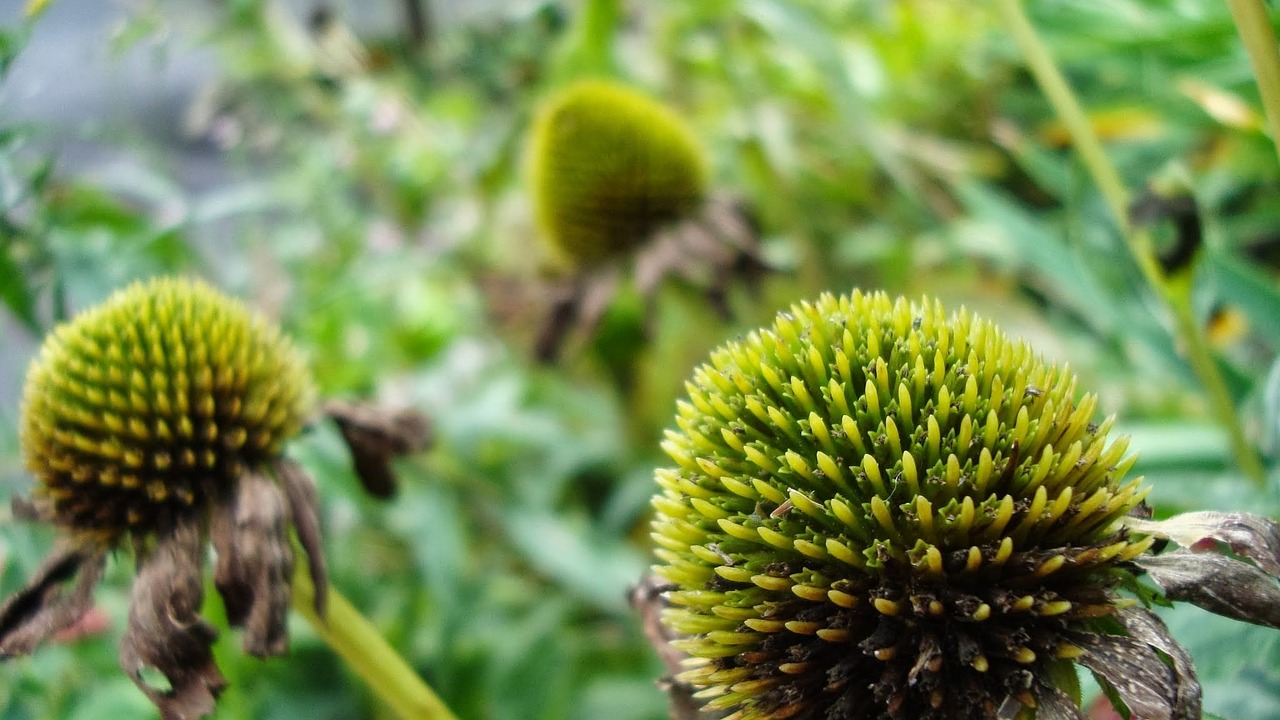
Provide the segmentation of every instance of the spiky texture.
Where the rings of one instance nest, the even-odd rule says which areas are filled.
[[[527,172],[537,220],[545,237],[566,262],[582,267],[625,253],[648,238],[657,228],[698,208],[707,193],[708,169],[699,145],[681,118],[652,99],[629,88],[605,81],[593,80],[572,84],[546,103],[535,122],[530,141]]]
[[[21,441],[26,464],[38,481],[36,497],[56,523],[112,543],[126,533],[141,536],[163,529],[230,491],[243,471],[278,455],[285,440],[299,429],[309,410],[312,387],[305,366],[289,342],[275,329],[240,303],[197,281],[165,279],[135,283],[51,333],[29,370],[22,404]]]
[[[695,373],[664,446],[677,467],[659,470],[653,529],[660,575],[676,585],[664,622],[687,638],[676,642],[693,660],[680,678],[702,690],[696,695],[736,720],[795,718],[891,718],[895,720],[989,718],[1009,699],[1029,706],[1056,668],[1081,652],[1071,637],[1114,609],[1114,566],[1143,552],[1151,541],[1130,539],[1117,523],[1145,494],[1138,481],[1124,481],[1126,440],[1107,443],[1110,420],[1094,426],[1095,396],[1076,399],[1075,378],[964,310],[949,318],[936,300],[916,303],[856,293],[793,306],[768,328],[720,348]]]

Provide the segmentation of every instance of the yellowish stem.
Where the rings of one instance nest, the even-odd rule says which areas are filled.
[[[374,626],[339,593],[331,585],[328,589],[326,618],[319,618],[314,609],[315,590],[304,563],[299,563],[293,582],[293,607],[313,626],[317,633],[376,694],[403,720],[458,720],[435,693],[418,676],[395,650],[383,639]]]
[[[1069,134],[1083,163],[1096,184],[1117,224],[1131,254],[1145,278],[1172,314],[1190,364],[1205,391],[1214,417],[1227,430],[1241,471],[1259,485],[1265,481],[1265,469],[1245,435],[1226,384],[1215,361],[1203,328],[1196,318],[1191,305],[1189,289],[1166,277],[1157,262],[1149,233],[1132,222],[1129,216],[1129,193],[1113,163],[1109,159],[1080,102],[1023,9],[1023,0],[995,0],[1035,79]],[[1270,37],[1269,54],[1276,55],[1275,38],[1264,15],[1259,24],[1265,24]],[[1255,0],[1232,0],[1234,4],[1257,4]]]
[[[1265,110],[1272,139],[1280,156],[1280,50],[1277,46],[1277,37],[1263,0],[1227,0],[1228,5],[1251,62]]]

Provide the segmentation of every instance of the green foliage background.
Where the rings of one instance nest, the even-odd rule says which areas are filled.
[[[0,298],[7,310],[0,350],[16,362],[58,321],[134,278],[172,272],[201,274],[277,318],[308,352],[324,394],[410,403],[431,413],[436,447],[400,465],[404,487],[391,504],[363,497],[335,430],[318,425],[290,449],[320,479],[334,581],[463,718],[661,719],[666,701],[652,681],[663,672],[626,605],[625,590],[648,565],[646,515],[659,439],[689,370],[716,344],[763,323],[782,305],[827,290],[875,288],[972,307],[1076,370],[1133,439],[1158,514],[1205,508],[1280,511],[1280,371],[1271,366],[1280,342],[1280,171],[1251,71],[1225,4],[1217,0],[1034,1],[1028,9],[1086,106],[1125,182],[1135,191],[1157,178],[1183,183],[1199,203],[1207,240],[1186,279],[1243,426],[1270,468],[1261,486],[1240,475],[1164,307],[1146,284],[1098,193],[992,6],[943,0],[513,1],[467,23],[433,27],[427,38],[352,35],[339,6],[330,22],[312,23],[267,0],[229,0],[196,23],[175,3],[141,4],[119,43],[175,36],[214,52],[220,76],[200,95],[195,132],[220,139],[232,179],[211,192],[190,192],[143,136],[120,135],[135,157],[130,176],[105,183],[59,172],[55,158],[32,149],[43,129],[0,120]],[[712,155],[716,186],[743,195],[757,211],[773,273],[758,292],[734,294],[735,320],[719,321],[689,288],[664,287],[650,338],[640,337],[639,300],[624,292],[594,339],[579,339],[556,367],[531,362],[530,327],[539,321],[541,251],[519,173],[525,129],[540,96],[582,75],[614,76],[663,98],[688,118]],[[97,600],[114,621],[113,630],[0,666],[0,715],[6,719],[148,717],[154,712],[115,665],[131,563],[120,556]],[[244,656],[226,632],[217,659],[230,680],[218,718],[390,718],[303,623],[295,623],[292,657],[262,662]],[[1241,720],[1280,718],[1280,636],[1179,607],[1166,616],[1197,662],[1209,712]],[[17,588],[52,542],[48,530],[6,522],[0,528],[0,590]],[[8,492],[27,490],[16,442],[17,397],[0,397],[0,481]],[[0,66],[5,68],[39,27],[38,19],[0,34]]]

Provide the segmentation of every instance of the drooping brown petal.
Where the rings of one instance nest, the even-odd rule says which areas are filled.
[[[1046,683],[1039,682],[1035,690],[1035,696],[1037,701],[1036,720],[1086,720],[1084,713],[1072,699],[1060,689]]]
[[[28,585],[8,598],[0,608],[0,659],[30,653],[49,636],[73,625],[90,608],[93,588],[101,577],[105,563],[105,552],[101,550],[59,545],[38,569]],[[64,587],[74,581],[68,592]]]
[[[132,589],[127,629],[121,643],[118,657],[122,668],[159,709],[163,720],[190,720],[211,715],[218,695],[227,685],[213,658],[211,646],[217,635],[217,631],[198,614],[202,602],[203,544],[196,523],[184,523],[160,539],[152,552],[143,558]],[[159,671],[168,680],[168,688],[153,687],[142,675],[147,670]]]
[[[1184,549],[1155,556],[1145,556],[1134,561],[1162,588],[1170,600],[1190,602],[1217,614],[1256,624],[1280,628],[1280,587],[1275,578],[1252,564],[1213,553],[1194,553]]]
[[[298,539],[307,556],[309,573],[315,590],[314,606],[317,614],[324,619],[327,609],[327,566],[323,547],[318,494],[313,480],[299,465],[283,458],[275,463],[274,470],[284,489]]]
[[[1157,615],[1142,607],[1119,609],[1114,615],[1131,637],[1157,649],[1169,657],[1173,664],[1175,687],[1175,701],[1171,720],[1198,720],[1202,717],[1201,690],[1191,658],[1184,648],[1173,638],[1165,624]]]
[[[594,332],[621,284],[621,269],[615,264],[590,268],[549,291],[553,296],[550,309],[534,341],[534,355],[539,362],[550,363],[556,360],[570,334],[575,331],[588,335]]]
[[[1280,577],[1280,523],[1263,516],[1241,512],[1200,511],[1184,513],[1159,522],[1128,517],[1125,522],[1133,531],[1171,540],[1184,547],[1195,550],[1202,550],[1207,540],[1224,543],[1234,552],[1255,562],[1263,570],[1274,577]]]
[[[325,404],[325,413],[335,421],[350,449],[357,475],[368,492],[376,497],[387,498],[395,495],[397,484],[390,463],[391,459],[425,449],[431,441],[430,423],[423,414],[413,409],[390,410],[369,404],[344,401],[331,401]]]
[[[659,680],[659,687],[668,695],[670,720],[712,720],[721,716],[711,711],[699,711],[699,704],[693,697],[694,688],[674,678],[683,669],[682,662],[687,656],[671,645],[672,633],[660,620],[662,610],[668,605],[662,593],[675,587],[650,572],[629,590],[628,597],[630,604],[641,616],[643,632],[657,652],[667,669],[667,674]]]
[[[1174,673],[1146,643],[1123,636],[1090,633],[1077,636],[1075,642],[1086,651],[1076,662],[1092,671],[1098,678],[1111,686],[1128,707],[1134,718],[1164,720],[1172,716],[1176,694]]]
[[[226,499],[215,509],[211,530],[213,544],[217,554],[214,582],[224,600],[230,625],[245,628],[244,648],[247,653],[259,657],[283,655],[288,650],[287,614],[291,598],[291,581],[293,569],[293,552],[288,534],[289,514],[285,494],[275,482],[257,472],[248,472],[241,476],[236,493]]]
[[[995,720],[1016,720],[1019,716],[1023,714],[1025,706],[1018,700],[1012,696],[1005,698],[996,711]]]

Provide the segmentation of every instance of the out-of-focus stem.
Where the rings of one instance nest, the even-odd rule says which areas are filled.
[[[1228,5],[1251,62],[1264,107],[1272,139],[1280,157],[1280,50],[1277,46],[1277,37],[1263,0],[1227,0]]]
[[[458,720],[435,693],[417,675],[397,652],[383,639],[374,626],[339,593],[331,585],[328,589],[326,617],[320,619],[315,610],[315,590],[304,564],[300,563],[293,579],[293,608],[313,626],[317,633],[375,693],[403,720]]]
[[[1130,252],[1145,278],[1172,314],[1189,362],[1207,396],[1213,416],[1228,432],[1236,459],[1241,471],[1259,485],[1265,481],[1265,471],[1255,451],[1248,443],[1226,384],[1214,359],[1203,328],[1194,315],[1187,289],[1176,287],[1164,274],[1157,262],[1149,233],[1134,224],[1129,217],[1129,194],[1117,170],[1106,154],[1080,102],[1023,9],[1023,0],[996,0],[997,4],[1035,79],[1066,129],[1087,170],[1095,182],[1116,222]],[[1276,56],[1275,37],[1264,14],[1254,25],[1262,24],[1271,38],[1267,53]],[[1256,0],[1231,0],[1234,12],[1235,5],[1257,5]],[[1280,89],[1279,73],[1275,81]]]

